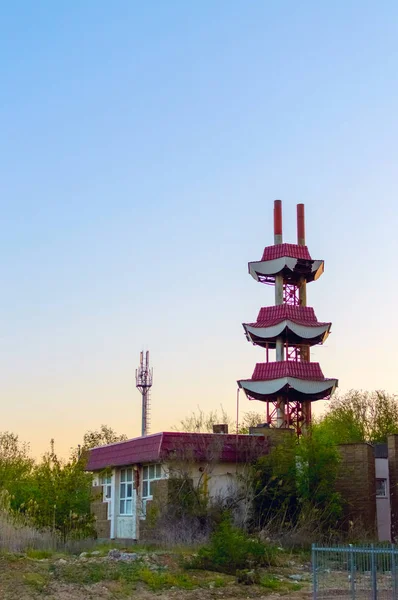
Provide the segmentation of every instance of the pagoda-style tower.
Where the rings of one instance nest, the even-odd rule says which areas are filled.
[[[337,379],[326,379],[318,363],[310,362],[310,347],[324,342],[330,332],[331,323],[318,322],[313,309],[307,306],[306,284],[318,279],[322,275],[324,268],[323,260],[312,260],[305,242],[304,204],[297,204],[297,244],[284,244],[282,238],[282,203],[278,199],[274,203],[274,245],[265,247],[261,261],[249,262],[249,273],[256,281],[275,286],[275,306],[261,308],[255,323],[243,323],[247,339],[254,344],[265,348],[266,362],[256,364],[252,378],[238,381],[239,387],[243,389],[249,399],[256,399],[267,403],[267,421],[269,425],[281,428],[294,427],[299,435],[311,423],[311,403],[316,400],[325,399],[330,397],[338,383]],[[275,351],[275,361],[270,360],[270,352]]]

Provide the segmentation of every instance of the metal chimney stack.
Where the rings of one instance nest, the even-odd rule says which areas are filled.
[[[146,436],[149,431],[150,398],[150,391],[153,381],[153,370],[149,365],[149,351],[146,351],[145,356],[143,351],[140,352],[140,365],[136,372],[136,386],[142,396],[142,424],[141,435]]]

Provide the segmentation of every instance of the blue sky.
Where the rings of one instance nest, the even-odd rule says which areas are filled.
[[[398,5],[394,2],[317,2],[224,0],[149,2],[124,1],[48,2],[13,2],[1,8],[0,65],[1,72],[0,115],[2,293],[1,298],[2,430],[11,430],[30,442],[35,455],[45,450],[52,436],[61,454],[80,441],[84,432],[105,423],[132,436],[140,432],[140,400],[133,383],[140,350],[149,347],[155,372],[152,406],[152,432],[167,429],[199,405],[206,410],[222,406],[234,414],[236,379],[249,376],[264,353],[245,342],[241,322],[254,320],[261,305],[273,304],[272,291],[247,276],[247,261],[260,259],[263,247],[272,243],[272,201],[278,197],[284,201],[284,240],[295,242],[295,204],[306,204],[307,241],[312,257],[325,259],[325,275],[308,289],[308,299],[320,320],[333,320],[333,333],[324,347],[313,351],[326,376],[338,377],[342,391],[353,388],[397,390],[396,379],[398,321],[396,317],[397,195],[397,113]],[[262,405],[244,400],[242,410],[261,410]]]

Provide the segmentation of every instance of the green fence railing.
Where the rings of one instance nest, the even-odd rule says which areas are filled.
[[[398,549],[394,545],[340,546],[321,546],[313,543],[312,550],[312,580],[313,600],[378,600],[398,600]]]

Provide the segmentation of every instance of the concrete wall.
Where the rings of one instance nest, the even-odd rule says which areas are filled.
[[[188,475],[195,486],[201,485],[207,487],[207,491],[209,498],[213,499],[218,498],[225,498],[237,492],[238,484],[236,474],[243,475],[247,468],[244,464],[219,463],[209,466],[205,472],[202,471],[203,467],[201,464],[195,464],[190,467]]]
[[[340,492],[345,502],[345,513],[347,528],[350,523],[359,528],[370,535],[375,537],[377,529],[376,522],[376,498],[375,475],[375,462],[372,445],[365,443],[357,443],[355,444],[344,444],[339,446],[341,457],[341,461],[338,478],[336,484],[337,491]]]
[[[391,541],[391,520],[389,484],[389,463],[387,458],[375,458],[375,475],[376,479],[386,479],[387,483],[387,494],[385,498],[380,497],[376,497],[377,521],[378,541]]]
[[[220,463],[209,466],[207,471],[202,469],[205,467],[199,463],[189,467],[184,475],[195,488],[200,487],[204,493],[207,493],[208,498],[212,500],[224,500],[229,497],[236,495],[241,484],[237,478],[237,474],[244,477],[245,472],[248,467],[242,464]],[[179,491],[182,479],[182,474],[175,470],[173,475],[173,467],[165,465],[165,470],[169,478],[156,481],[152,484],[153,501],[147,501],[146,508],[146,518],[139,521],[139,540],[152,540],[153,529],[156,528],[156,519],[169,502],[173,504],[178,500]]]
[[[391,541],[395,543],[398,541],[398,435],[396,434],[388,436],[388,452],[389,474],[390,497],[391,515]]]

